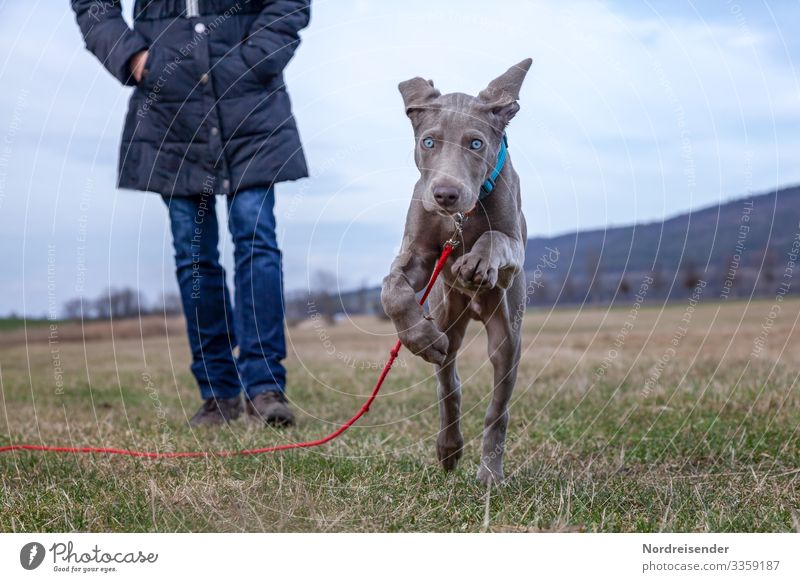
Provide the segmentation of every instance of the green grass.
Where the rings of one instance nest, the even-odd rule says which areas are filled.
[[[526,318],[522,364],[512,407],[506,459],[507,483],[488,491],[475,481],[482,417],[491,390],[484,335],[475,324],[462,356],[464,457],[455,473],[443,473],[434,460],[438,412],[430,367],[404,353],[369,414],[339,440],[319,449],[244,458],[152,461],[134,459],[22,453],[0,456],[0,531],[795,531],[800,517],[800,400],[795,325],[800,301],[785,301],[760,359],[749,354],[770,306],[766,303],[699,306],[652,393],[641,392],[656,363],[670,347],[685,305],[643,310],[604,375],[596,374],[628,314],[626,310],[531,312]],[[291,329],[290,392],[299,420],[298,428],[282,434],[243,420],[218,431],[191,431],[185,423],[199,402],[188,368],[187,348],[181,334],[137,336],[131,329],[115,331],[115,338],[62,342],[55,351],[64,373],[55,378],[53,346],[40,339],[26,346],[0,343],[0,443],[29,442],[187,450],[245,448],[322,436],[357,410],[375,380],[375,367],[381,365],[392,342],[391,327],[370,319],[323,329],[331,341],[323,346],[318,328]]]
[[[28,327],[28,328],[43,327],[51,324],[52,323],[59,323],[58,321],[41,318],[31,318],[7,317],[5,318],[0,318],[0,332],[11,331]]]

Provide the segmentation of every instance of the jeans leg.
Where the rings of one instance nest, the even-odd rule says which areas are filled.
[[[259,188],[240,192],[228,197],[229,227],[234,243],[235,271],[235,312],[236,332],[239,343],[239,371],[248,396],[252,397],[261,392],[272,391],[284,392],[286,382],[286,371],[281,362],[286,356],[281,254],[276,240],[274,209],[274,189]]]
[[[232,350],[236,344],[230,298],[225,279],[225,272],[219,261],[219,228],[215,210],[215,200],[213,194],[195,197],[163,197],[168,207],[175,252],[176,272],[180,290],[193,362],[191,369],[199,385],[203,399],[216,398],[232,398],[240,395],[241,387]]]

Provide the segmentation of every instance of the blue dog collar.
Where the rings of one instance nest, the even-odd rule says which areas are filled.
[[[491,174],[481,186],[481,191],[479,195],[479,200],[485,199],[493,190],[496,184],[496,181],[504,166],[507,156],[507,150],[508,146],[507,135],[503,134],[496,164]]]

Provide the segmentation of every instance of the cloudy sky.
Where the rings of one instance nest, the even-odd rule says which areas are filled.
[[[800,85],[798,70],[800,6],[797,2],[583,2],[505,0],[491,5],[478,0],[380,2],[363,0],[314,0],[312,22],[286,75],[313,178],[279,186],[277,214],[284,254],[287,289],[302,289],[316,269],[337,270],[344,288],[377,283],[386,272],[401,235],[405,210],[416,175],[412,157],[412,137],[396,88],[397,82],[418,75],[433,79],[441,90],[475,93],[511,65],[530,55],[535,61],[522,92],[521,110],[509,130],[510,152],[523,183],[523,204],[531,235],[551,235],[576,230],[652,221],[755,191],[800,182]],[[0,314],[12,312],[40,315],[81,293],[92,298],[109,285],[140,287],[150,299],[175,288],[170,237],[162,201],[155,195],[114,189],[118,141],[129,94],[85,51],[67,1],[0,0]],[[222,250],[230,266],[231,244],[225,237]]]

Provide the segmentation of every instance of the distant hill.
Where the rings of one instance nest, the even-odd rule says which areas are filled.
[[[800,185],[756,195],[752,195],[687,213],[658,222],[571,233],[549,238],[535,237],[528,240],[525,267],[527,273],[549,289],[539,294],[538,302],[608,300],[622,284],[622,290],[635,291],[641,277],[652,274],[661,287],[655,291],[664,295],[684,294],[692,288],[695,279],[707,280],[710,290],[720,294],[726,286],[729,296],[767,295],[775,292],[775,285],[783,273],[793,238],[797,235],[800,222]],[[542,257],[555,254],[550,249],[557,250],[559,259],[554,266],[543,265]]]
[[[686,213],[658,222],[575,232],[552,237],[533,237],[528,240],[525,266],[529,304],[545,306],[554,304],[628,302],[636,295],[644,281],[650,281],[646,297],[674,299],[691,295],[698,283],[703,285],[703,296],[724,299],[754,296],[774,296],[783,277],[793,240],[800,232],[800,186],[795,186],[744,197]],[[370,287],[343,293],[336,297],[317,293],[313,299],[305,293],[290,294],[287,298],[287,316],[290,321],[298,322],[316,312],[333,319],[340,313],[382,315],[379,287]],[[788,293],[800,293],[799,278]]]

